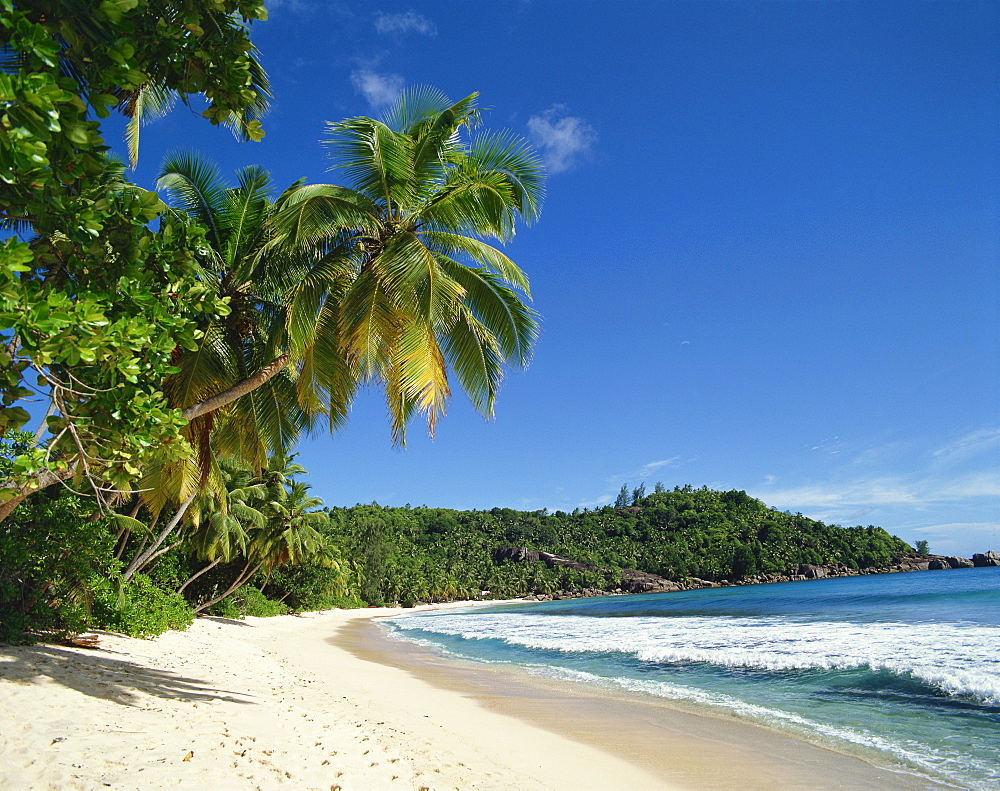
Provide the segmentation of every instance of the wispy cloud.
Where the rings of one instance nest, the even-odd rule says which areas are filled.
[[[618,490],[616,489],[613,491],[608,491],[594,498],[576,503],[575,507],[580,508],[592,508],[607,505],[615,500]]]
[[[372,107],[380,107],[394,101],[403,89],[405,81],[401,75],[395,74],[380,74],[370,69],[360,69],[352,72],[350,76],[351,81],[356,90],[363,95]]]
[[[309,0],[268,0],[266,5],[268,12],[272,12],[280,10],[295,13],[307,11],[311,12],[316,9],[316,3]]]
[[[938,554],[972,554],[969,547],[977,551],[987,551],[993,549],[1000,549],[1000,522],[955,522],[912,528],[910,532],[929,542],[931,552]]]
[[[619,485],[623,483],[635,481],[637,485],[654,473],[664,468],[673,468],[681,466],[683,463],[680,456],[676,456],[666,459],[652,461],[630,471],[613,475],[608,478],[608,482]]]
[[[855,510],[859,507],[870,509],[875,506],[907,506],[926,507],[976,498],[1000,496],[1000,473],[983,472],[959,475],[952,478],[939,479],[919,474],[888,476],[878,478],[805,484],[800,486],[762,490],[756,494],[770,504],[780,507],[843,509]]]
[[[950,443],[944,445],[933,452],[933,456],[938,463],[945,464],[955,464],[1000,447],[1000,428],[987,428],[971,432]]]
[[[607,478],[608,488],[601,494],[575,504],[578,508],[587,508],[605,505],[615,500],[622,484],[637,485],[648,481],[654,473],[663,469],[681,467],[690,460],[683,460],[679,455],[670,458],[651,461],[627,472],[612,475]]]
[[[824,439],[814,444],[805,446],[810,451],[818,451],[833,454],[841,453],[843,442],[838,435],[831,438]]]
[[[380,13],[376,18],[375,23],[376,31],[381,34],[402,34],[413,32],[428,36],[437,36],[437,27],[433,22],[417,12],[411,10],[406,12],[393,14]]]
[[[589,151],[597,140],[597,132],[581,118],[567,115],[565,105],[555,105],[539,115],[532,116],[527,123],[531,140],[541,152],[550,173],[559,173],[570,169]]]
[[[958,522],[913,528],[913,532],[932,536],[951,537],[957,534],[980,534],[988,536],[1000,536],[1000,522]]]
[[[664,467],[674,467],[679,466],[680,457],[676,456],[671,458],[667,459],[650,462],[643,466],[637,473],[637,477],[644,477]]]

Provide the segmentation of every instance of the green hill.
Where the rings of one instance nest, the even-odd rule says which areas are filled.
[[[360,577],[361,598],[371,603],[421,601],[474,596],[488,590],[493,598],[585,588],[614,591],[619,585],[621,569],[634,569],[681,582],[694,578],[737,581],[760,575],[793,575],[798,564],[841,565],[854,569],[886,566],[893,557],[913,551],[905,542],[874,526],[843,528],[774,509],[740,491],[718,491],[684,487],[636,498],[630,506],[612,506],[569,513],[495,508],[488,511],[462,511],[422,507],[383,507],[376,504],[330,509],[329,537],[352,562]],[[495,549],[513,546],[552,553],[595,568],[588,569],[494,560]]]

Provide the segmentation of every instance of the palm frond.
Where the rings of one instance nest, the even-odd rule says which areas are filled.
[[[175,206],[209,228],[211,242],[221,247],[223,235],[217,219],[223,210],[226,197],[226,187],[218,167],[195,152],[179,151],[168,155],[161,166],[156,186],[158,190],[165,190]]]
[[[140,127],[151,121],[164,116],[174,107],[178,99],[178,93],[155,83],[148,82],[135,89],[121,92],[117,110],[129,120],[126,127],[126,140],[130,166],[134,169],[138,163],[139,149]]]
[[[393,236],[384,250],[373,263],[372,268],[379,276],[386,292],[397,306],[429,322],[448,321],[449,307],[462,298],[465,292],[455,280],[440,270],[433,252],[423,245],[417,235],[407,232],[401,232]]]
[[[450,395],[445,360],[433,328],[426,322],[418,320],[409,322],[403,329],[394,348],[393,371],[396,378],[396,385],[406,398],[414,402],[418,410],[426,416],[429,430],[432,435],[439,418],[444,415],[447,400]]]
[[[305,349],[301,357],[299,376],[296,383],[300,404],[306,409],[315,404],[322,404],[328,418],[328,425],[331,433],[346,424],[350,406],[358,387],[359,373],[344,353],[345,346],[340,337],[339,298],[328,297],[324,302],[316,319],[313,342]]]
[[[358,190],[383,205],[388,217],[393,217],[399,206],[407,206],[412,195],[411,180],[409,172],[413,142],[407,135],[396,133],[383,123],[366,117],[359,117],[328,125],[333,167],[343,170]]]
[[[385,367],[385,350],[390,348],[400,332],[401,317],[379,278],[368,269],[360,273],[345,294],[339,311],[340,333],[348,358],[356,362],[359,372],[363,378],[370,379]]]
[[[383,114],[381,120],[396,133],[410,134],[412,130],[420,124],[431,122],[447,109],[451,103],[448,97],[440,90],[431,86],[418,85],[405,88]]]
[[[477,239],[459,234],[442,231],[428,231],[420,234],[420,237],[430,248],[450,256],[461,254],[467,255],[476,262],[491,269],[530,298],[530,285],[526,275],[512,260],[499,250]]]
[[[348,229],[377,236],[382,227],[381,218],[382,210],[370,197],[355,190],[327,184],[301,186],[282,195],[277,202],[276,209],[269,219],[274,235],[274,245],[289,246],[295,249],[303,249],[314,245],[321,240]]]
[[[468,159],[461,167],[475,173],[498,173],[505,176],[519,213],[523,221],[529,224],[538,219],[544,197],[544,172],[538,156],[526,142],[509,132],[502,131],[477,135],[470,148]]]
[[[516,292],[507,286],[499,276],[483,268],[464,266],[442,255],[438,255],[439,266],[465,288],[466,295],[462,305],[497,341],[499,349],[507,360],[518,366],[526,365],[530,358],[532,348],[538,332],[538,315],[520,299]]]

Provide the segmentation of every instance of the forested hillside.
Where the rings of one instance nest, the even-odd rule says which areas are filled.
[[[362,579],[360,596],[370,602],[425,600],[473,595],[487,589],[494,598],[587,587],[614,590],[622,568],[634,569],[681,581],[694,576],[710,580],[741,579],[755,574],[791,574],[799,563],[830,565],[840,563],[857,570],[887,564],[893,556],[912,551],[906,543],[875,526],[842,528],[772,509],[741,491],[718,491],[685,487],[634,498],[629,505],[571,512],[526,512],[497,507],[488,511],[460,511],[432,508],[392,508],[373,505],[330,509],[329,536],[356,565]],[[547,567],[540,563],[494,562],[493,551],[502,546],[521,546],[553,553],[599,568],[593,571]]]

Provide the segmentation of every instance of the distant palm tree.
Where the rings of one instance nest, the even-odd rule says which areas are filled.
[[[328,518],[325,512],[316,509],[323,505],[321,500],[308,496],[309,485],[292,481],[287,489],[283,488],[261,507],[266,517],[258,529],[254,529],[244,547],[245,565],[228,587],[220,594],[196,605],[194,611],[199,613],[221,601],[247,583],[262,567],[269,571],[278,566],[311,563],[339,568],[338,564],[327,547],[323,536],[317,528],[323,525]]]

